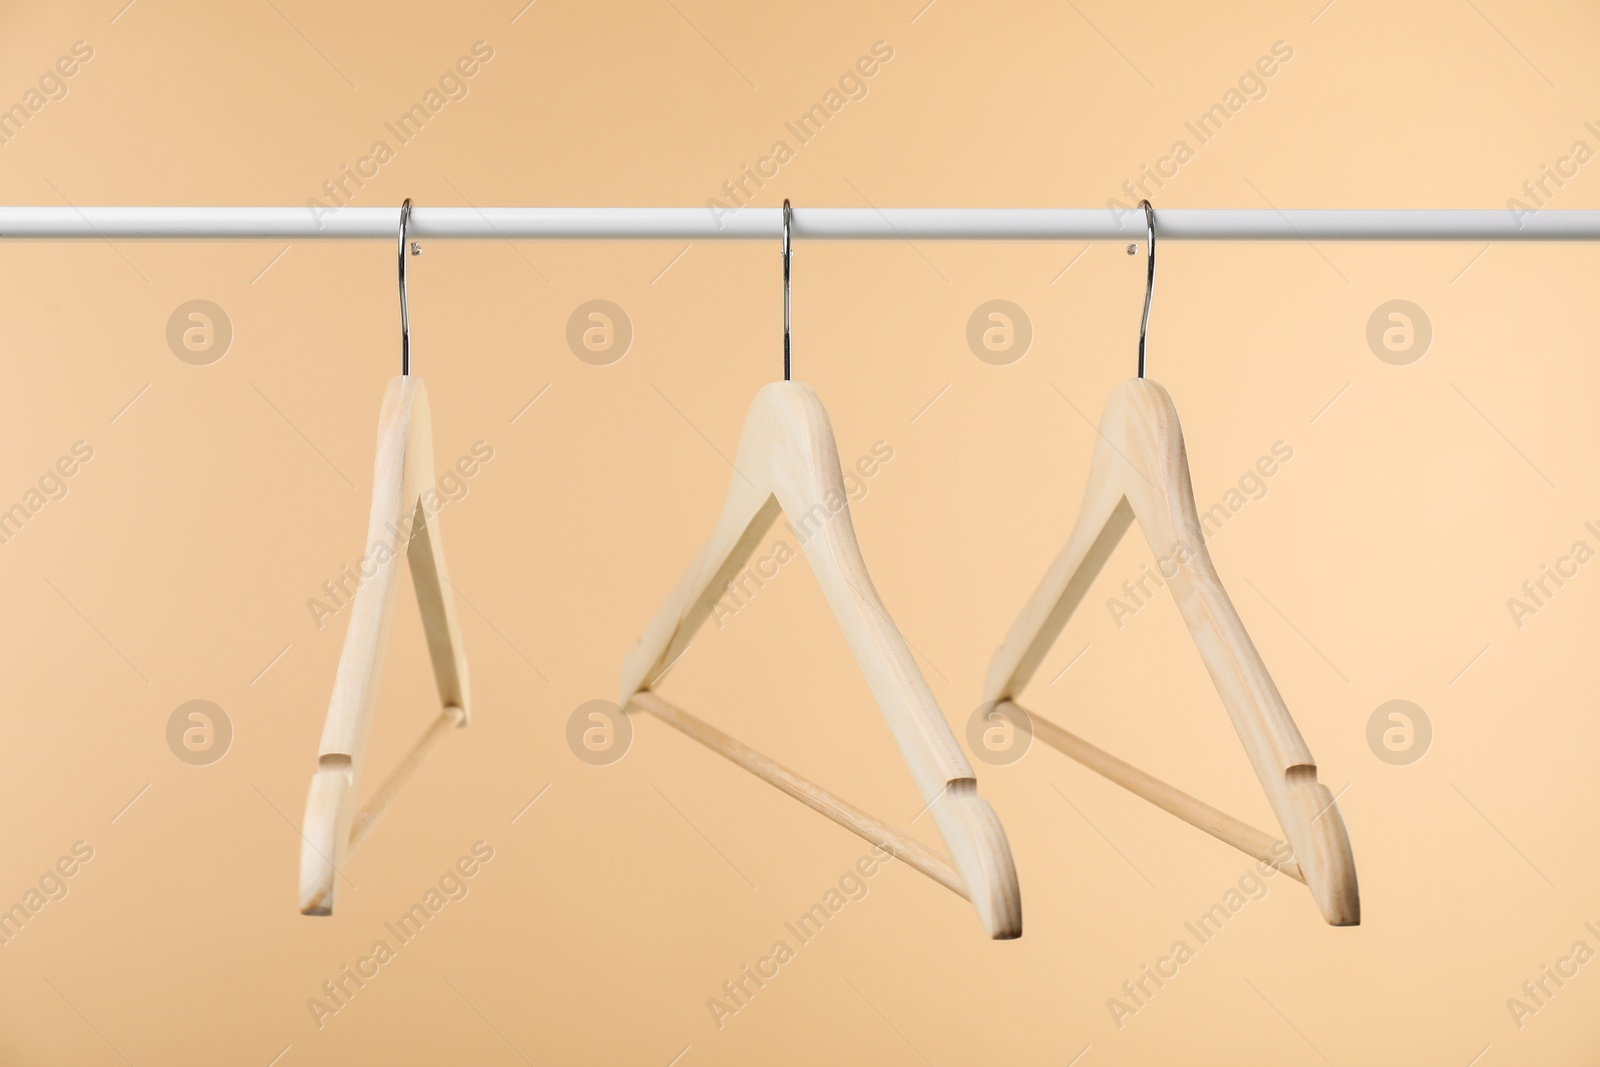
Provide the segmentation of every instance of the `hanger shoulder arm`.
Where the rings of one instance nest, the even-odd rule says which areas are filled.
[[[1154,554],[1172,563],[1162,574],[1235,723],[1239,725],[1247,747],[1268,760],[1280,774],[1289,768],[1314,762],[1261,658],[1238,615],[1209,555],[1204,527],[1195,503],[1182,430],[1167,392],[1148,380],[1123,383],[1136,388],[1141,398],[1141,429],[1134,434],[1151,477],[1128,487],[1128,500]]]
[[[781,420],[788,431],[773,443],[772,487],[791,532],[804,553],[858,663],[897,740],[926,799],[930,799],[954,779],[972,777],[972,769],[960,751],[911,652],[873,584],[853,527],[835,440],[824,409],[810,387],[796,383],[774,383],[782,392]]]
[[[1359,924],[1359,897],[1355,865],[1348,835],[1333,793],[1319,780],[1316,763],[1202,545],[1169,580],[1169,587],[1233,725],[1324,916],[1333,925]]]
[[[1315,761],[1218,575],[1205,544],[1205,531],[1194,500],[1182,431],[1168,393],[1154,382],[1135,380],[1122,386],[1139,390],[1142,412],[1139,434],[1152,477],[1142,485],[1129,485],[1129,503],[1155,555],[1175,561],[1170,574],[1162,570],[1181,614],[1311,888],[1328,921],[1341,926],[1359,922],[1355,867],[1346,831],[1332,793],[1318,781]]]
[[[634,694],[654,686],[687,648],[702,625],[714,614],[718,602],[726,595],[730,583],[744,567],[778,516],[779,508],[773,497],[768,465],[774,431],[768,412],[758,400],[746,417],[723,510],[714,531],[625,658],[618,704],[625,707]]]
[[[1112,395],[1098,429],[1090,472],[1078,515],[1067,541],[1022,610],[992,660],[985,682],[984,701],[1006,700],[1018,695],[1028,684],[1134,519],[1127,498],[1135,485],[1145,479],[1138,441],[1129,436],[1130,421],[1124,409],[1129,400],[1119,392]]]
[[[405,526],[408,535],[407,554],[442,708],[460,709],[458,726],[467,726],[471,715],[467,664],[436,515],[439,507],[435,477],[431,417],[426,391],[420,380],[409,379],[414,382],[414,396],[407,437],[402,505],[413,502]]]
[[[370,579],[364,576],[351,601],[349,625],[342,648],[319,757],[343,756],[358,762],[365,749],[367,729],[397,596],[400,561],[405,555],[414,498],[408,500],[407,457],[415,391],[407,387],[406,378],[393,378],[385,394],[380,421],[371,506],[363,555],[376,571]]]
[[[790,382],[770,385],[764,391],[779,408],[774,421],[787,429],[773,440],[772,469],[773,490],[919,789],[938,825],[983,922],[993,938],[1015,937],[1021,930],[1020,892],[1008,841],[989,803],[977,793],[975,777],[908,646],[871,581],[853,526],[835,439],[824,408],[809,386]]]

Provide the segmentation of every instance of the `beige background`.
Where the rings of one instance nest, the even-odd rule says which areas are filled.
[[[335,918],[296,914],[297,827],[347,616],[315,628],[305,601],[362,552],[378,400],[399,359],[390,243],[0,242],[0,506],[10,507],[78,440],[95,455],[0,553],[5,691],[0,901],[17,901],[79,840],[95,854],[0,954],[0,1060],[8,1064],[717,1063],[1582,1063],[1599,1052],[1600,964],[1589,964],[1519,1029],[1505,1003],[1600,923],[1594,656],[1600,564],[1590,563],[1518,630],[1505,602],[1600,520],[1592,245],[1165,245],[1153,318],[1150,367],[1184,415],[1197,498],[1211,504],[1280,439],[1295,455],[1210,544],[1217,566],[1345,813],[1361,875],[1363,926],[1327,928],[1303,888],[1279,879],[1119,1030],[1106,1005],[1251,866],[1245,858],[1042,748],[979,777],[1009,831],[1024,889],[1025,937],[988,943],[966,904],[908,869],[887,869],[720,1031],[705,1004],[867,850],[861,842],[651,720],[615,766],[585,766],[563,740],[574,707],[613,694],[622,655],[711,528],[748,398],[780,369],[777,245],[430,243],[412,271],[414,366],[430,385],[440,466],[486,440],[496,454],[441,517],[472,667],[477,720],[438,754],[354,862]],[[740,5],[709,0],[432,4],[111,1],[3,6],[0,103],[18,101],[80,39],[95,55],[0,153],[0,201],[11,204],[304,204],[480,39],[495,57],[354,199],[364,205],[703,205],[881,39],[895,56],[755,201],[760,206],[1101,206],[1279,40],[1295,57],[1153,197],[1158,207],[1501,207],[1597,124],[1593,5],[1472,2],[1207,5]],[[961,735],[990,655],[1072,523],[1103,398],[1132,369],[1144,261],[1110,245],[800,245],[795,258],[796,372],[823,396],[847,461],[882,439],[895,449],[853,512],[874,577]],[[921,805],[805,565],[796,563],[684,657],[663,694],[902,826]],[[1264,828],[1272,817],[1176,612],[1164,596],[1118,630],[1103,604],[1152,554],[1129,539],[1028,692],[1040,712]],[[480,839],[495,856],[432,924],[319,1030],[306,1004]],[[411,592],[403,593],[370,754],[386,769],[434,712]],[[995,297],[1021,304],[1036,331],[1030,352],[1006,368],[975,359],[963,336],[972,309]],[[567,316],[594,297],[622,305],[637,334],[620,363],[590,367],[565,346]],[[221,762],[191,767],[167,749],[168,716],[191,698],[225,708],[236,734]],[[225,308],[235,339],[212,366],[181,363],[164,339],[172,310],[199,297]],[[1425,308],[1435,338],[1420,362],[1386,365],[1364,340],[1373,309],[1399,297]],[[1416,701],[1435,729],[1424,759],[1393,767],[1368,749],[1367,718],[1387,699]],[[1551,203],[1600,208],[1600,163],[1588,163]]]

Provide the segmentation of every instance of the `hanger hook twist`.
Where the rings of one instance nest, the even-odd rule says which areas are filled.
[[[786,198],[782,206],[782,238],[783,284],[783,381],[792,381],[790,291],[792,248],[792,210],[790,201]]]
[[[400,210],[398,233],[398,273],[402,352],[402,375],[409,375],[409,323],[406,264],[408,227],[411,209],[411,200],[408,196],[404,201]],[[414,242],[410,244],[410,255],[421,255],[421,245]]]
[[[1144,211],[1147,228],[1147,268],[1146,289],[1140,327],[1137,367],[1137,378],[1144,379],[1146,375],[1146,339],[1154,285],[1156,254],[1156,241],[1155,218],[1151,203],[1145,198],[1140,205]],[[1129,246],[1129,251],[1133,252],[1133,247]]]

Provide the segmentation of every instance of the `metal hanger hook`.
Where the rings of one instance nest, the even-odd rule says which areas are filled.
[[[401,205],[398,232],[398,273],[402,352],[402,375],[409,375],[409,323],[407,281],[407,234],[412,201],[408,196]],[[421,255],[421,245],[413,242],[410,246],[410,255]]]
[[[1137,377],[1144,380],[1146,373],[1146,339],[1154,284],[1156,257],[1156,241],[1155,218],[1151,203],[1147,199],[1141,201],[1140,205],[1144,211],[1147,228],[1147,268],[1146,289],[1140,327],[1137,368]],[[1133,247],[1129,246],[1129,252],[1133,252]]]
[[[790,292],[792,249],[792,210],[790,202],[786,197],[782,207],[782,250],[783,272],[783,381],[792,381]]]

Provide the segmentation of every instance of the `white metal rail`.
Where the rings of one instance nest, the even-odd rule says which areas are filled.
[[[1165,241],[1600,241],[1600,210],[1418,209],[1157,209],[1157,237]],[[307,208],[303,207],[0,207],[0,239],[396,239],[398,207]],[[780,240],[781,208],[746,208],[714,212],[708,208],[490,208],[415,207],[408,232],[415,239],[569,239]],[[906,208],[812,208],[795,208],[791,232],[796,240],[992,240],[1109,241],[1138,240],[1146,236],[1143,212],[1106,209]]]

